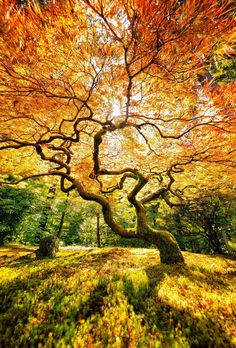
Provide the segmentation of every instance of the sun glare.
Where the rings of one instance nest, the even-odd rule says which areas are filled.
[[[121,114],[121,106],[119,101],[114,101],[112,104],[112,114],[111,114],[113,118],[116,118],[120,116]]]

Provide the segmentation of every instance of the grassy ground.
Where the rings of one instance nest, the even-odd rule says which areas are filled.
[[[0,249],[0,281],[1,285],[0,296],[0,347],[83,347],[87,348],[98,347],[136,348],[155,347],[236,347],[236,261],[227,258],[184,253],[186,265],[167,266],[159,264],[159,255],[156,250],[111,248],[60,252],[54,260],[35,260],[32,248],[14,245]]]

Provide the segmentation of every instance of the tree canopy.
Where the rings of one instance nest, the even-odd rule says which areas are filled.
[[[22,6],[13,1],[4,1],[1,7],[0,48],[0,145],[2,162],[6,167],[1,170],[3,175],[12,171],[19,177],[18,182],[34,176],[59,176],[62,191],[67,192],[76,189],[82,198],[99,203],[102,207],[105,221],[117,234],[129,238],[137,237],[153,241],[160,248],[162,262],[182,262],[182,257],[172,236],[167,232],[161,231],[157,232],[149,227],[146,220],[145,205],[156,199],[163,199],[170,206],[179,205],[185,192],[189,194],[192,189],[204,187],[228,189],[234,185],[233,178],[235,163],[235,118],[234,114],[235,86],[233,80],[220,82],[209,72],[213,57],[233,51],[234,31],[233,1],[205,0],[201,1],[131,0],[127,1],[87,0],[80,1],[66,0],[49,2],[43,6],[34,1]],[[113,217],[113,212],[122,196],[127,198],[127,203],[132,205],[136,224],[125,229]]]

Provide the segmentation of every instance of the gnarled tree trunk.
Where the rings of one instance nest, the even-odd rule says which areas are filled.
[[[175,238],[170,232],[166,231],[157,231],[150,228],[147,222],[146,211],[144,205],[140,202],[136,200],[135,196],[131,194],[129,200],[135,207],[137,218],[137,232],[139,236],[143,239],[148,241],[157,246],[160,252],[161,263],[170,264],[183,263],[184,259],[179,246]]]
[[[98,203],[102,206],[102,210],[104,219],[108,226],[117,234],[125,238],[135,238],[144,240],[148,241],[156,245],[160,252],[160,258],[162,263],[169,264],[183,263],[184,259],[180,249],[177,242],[174,237],[170,232],[164,231],[159,232],[152,229],[147,225],[146,211],[142,203],[136,200],[135,196],[137,190],[144,184],[141,182],[139,182],[128,197],[129,202],[134,205],[136,211],[137,223],[137,227],[129,229],[123,227],[114,220],[111,207],[108,200],[105,197],[86,191],[79,181],[74,181],[74,185],[76,185],[80,195],[84,199],[90,201],[94,201]]]
[[[161,263],[170,264],[183,263],[184,259],[179,246],[175,238],[170,232],[166,231],[157,231],[150,228],[147,223],[145,207],[141,207],[141,210],[137,208],[136,210],[137,216],[137,225],[135,229],[125,229],[120,226],[113,220],[111,211],[109,206],[107,208],[103,210],[105,220],[109,226],[116,233],[126,238],[136,238],[150,242],[156,246],[160,252]]]
[[[157,246],[158,250],[160,251],[160,255],[161,263],[170,264],[180,263],[185,262],[179,246],[175,238],[170,232],[166,231],[158,231],[153,229],[148,226],[146,216],[146,212],[142,206],[140,211],[136,209],[138,215],[137,230],[139,237]]]
[[[160,255],[161,263],[170,264],[180,263],[184,262],[184,259],[178,244],[174,237],[170,232],[166,231],[157,231],[153,230],[148,227],[147,229],[147,233],[144,235],[144,239],[151,242],[155,245],[156,245],[160,252]]]

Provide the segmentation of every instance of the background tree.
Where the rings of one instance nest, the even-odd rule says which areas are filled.
[[[169,232],[152,230],[147,221],[145,206],[155,199],[162,199],[170,206],[175,206],[181,198],[186,187],[200,180],[199,172],[220,170],[223,165],[227,173],[227,180],[233,176],[235,153],[231,148],[235,140],[234,136],[235,122],[232,109],[233,86],[213,90],[209,83],[200,84],[197,75],[206,69],[215,46],[233,43],[233,19],[225,14],[230,12],[233,1],[228,0],[222,3],[212,0],[175,2],[138,0],[127,1],[66,1],[50,2],[44,7],[28,3],[28,7],[16,7],[12,1],[5,1],[1,9],[0,60],[0,91],[1,151],[11,162],[31,158],[28,165],[35,174],[25,175],[22,171],[19,181],[31,176],[58,176],[61,180],[61,189],[66,193],[76,189],[83,199],[96,202],[101,206],[105,222],[118,235],[128,238],[139,238],[155,244],[160,250],[161,261],[167,263],[183,262],[183,258],[175,240]],[[119,203],[116,199],[119,190],[132,207],[132,215],[135,223],[125,228],[114,219],[114,210]],[[219,184],[219,180],[213,173],[214,181],[205,177],[200,186]]]
[[[175,208],[175,211],[167,217],[167,223],[173,232],[179,242],[182,250],[191,250],[195,252],[226,253],[231,253],[235,250],[229,245],[229,241],[235,239],[235,221],[236,217],[235,210],[235,196],[233,192],[229,195],[217,192],[205,192],[205,193],[195,198],[179,207]]]
[[[48,193],[45,200],[44,204],[40,213],[40,217],[38,223],[38,232],[35,236],[35,240],[36,244],[39,244],[41,239],[43,235],[47,230],[47,226],[51,211],[52,207],[52,201],[55,197],[56,190],[56,186],[54,185],[53,185],[49,187]]]
[[[24,217],[29,210],[32,202],[34,198],[33,194],[28,189],[24,188],[15,188],[7,186],[0,186],[0,245],[2,245],[6,242],[12,241],[17,234],[17,228]]]
[[[150,244],[144,241],[133,239],[126,239],[114,233],[104,221],[102,214],[97,208],[96,204],[89,202],[84,202],[78,199],[76,204],[75,198],[73,198],[69,201],[66,214],[65,216],[63,232],[60,240],[66,245],[78,245],[87,247],[98,246],[97,229],[97,216],[99,212],[99,225],[100,243],[102,247],[107,246],[112,247],[116,246],[121,247],[150,247]],[[126,213],[119,213],[118,209],[116,212],[115,217],[119,224],[125,227],[129,226],[132,222],[130,219],[130,212],[125,206],[120,210]]]
[[[48,186],[45,181],[37,179],[28,180],[27,184],[27,189],[33,196],[30,208],[24,216],[24,217],[17,229],[17,241],[24,244],[33,245],[39,245],[41,238],[45,236],[45,234],[50,234],[55,227],[59,227],[53,225],[53,221],[52,221],[55,208],[55,204],[58,204],[59,197],[57,197],[55,192],[56,182],[52,183]],[[59,215],[62,212],[58,209],[59,210],[57,213],[59,220]]]

